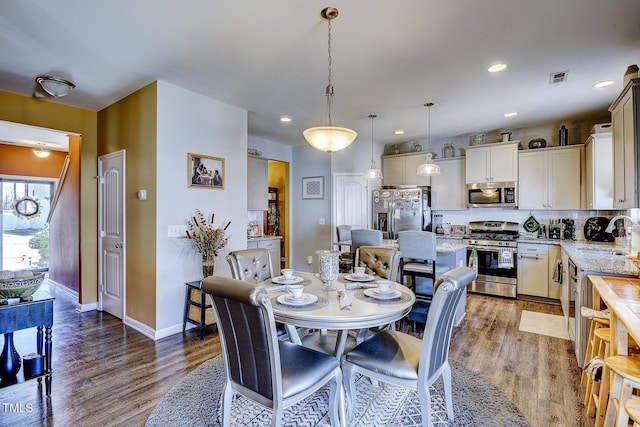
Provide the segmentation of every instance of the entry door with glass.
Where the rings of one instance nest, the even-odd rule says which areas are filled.
[[[23,270],[28,269],[42,271],[48,270],[49,260],[49,233],[47,221],[54,190],[54,182],[31,180],[27,178],[0,178],[2,189],[0,197],[0,204],[2,208],[2,217],[0,221],[0,229],[2,237],[0,245],[0,270]]]

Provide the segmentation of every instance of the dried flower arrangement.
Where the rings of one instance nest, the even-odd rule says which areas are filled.
[[[206,277],[213,274],[213,270],[215,259],[223,248],[227,245],[229,238],[225,233],[232,221],[228,221],[224,227],[215,227],[214,222],[215,214],[212,213],[208,220],[202,212],[198,209],[193,217],[187,221],[187,225],[186,236],[189,240],[191,247],[201,255],[203,263],[203,275]]]

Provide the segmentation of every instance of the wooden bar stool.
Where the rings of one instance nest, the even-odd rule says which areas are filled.
[[[640,398],[632,398],[627,401],[624,406],[627,413],[630,419],[634,422],[633,427],[640,427]]]
[[[633,391],[640,388],[640,359],[627,356],[614,356],[605,358],[605,363],[607,367],[613,375],[613,384],[608,402],[604,424],[605,427],[623,426],[628,426],[629,416],[625,409],[626,404],[632,397]]]
[[[604,327],[609,327],[610,323],[609,319],[597,318],[592,318],[591,321],[590,330],[585,353],[584,364],[582,374],[581,382],[581,386],[588,387],[589,376],[585,370],[586,365],[595,357],[598,356],[598,345],[593,342],[597,339],[594,334],[595,330]],[[585,405],[588,403],[585,396]]]
[[[603,365],[600,381],[593,381],[593,377],[589,376],[586,387],[585,399],[584,403],[587,408],[587,412],[588,416],[596,416],[596,426],[599,419],[603,420],[605,413],[608,399],[609,381],[609,376],[604,374],[606,370]],[[594,330],[593,345],[594,349],[593,357],[600,357],[604,365],[604,360],[610,356],[610,352],[611,332],[610,328],[601,327]]]

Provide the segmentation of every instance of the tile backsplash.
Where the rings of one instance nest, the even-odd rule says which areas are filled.
[[[632,209],[625,211],[603,211],[573,210],[575,211],[559,210],[537,211],[497,208],[471,208],[463,211],[433,211],[433,214],[442,215],[442,222],[454,225],[466,225],[471,221],[475,221],[494,220],[515,222],[520,224],[520,233],[524,236],[532,234],[526,232],[523,227],[524,221],[532,214],[540,224],[545,224],[548,231],[548,226],[551,220],[566,218],[571,219],[575,221],[575,231],[576,241],[584,241],[584,225],[586,220],[591,217],[598,216],[612,218],[617,215],[628,215],[636,221],[640,220],[640,209]],[[624,238],[618,238],[615,243],[622,246],[625,244]],[[630,225],[627,220],[624,225]]]

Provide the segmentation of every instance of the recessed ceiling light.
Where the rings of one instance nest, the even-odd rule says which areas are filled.
[[[487,70],[492,73],[499,72],[504,70],[507,68],[507,64],[503,63],[498,63],[489,67]]]
[[[287,116],[282,116],[280,119],[281,122],[285,123],[289,123],[293,120],[289,117]]]
[[[397,130],[393,133],[396,135],[403,135],[405,132],[402,130]]]
[[[508,112],[504,114],[504,117],[513,117],[518,115],[518,113],[516,112]]]
[[[613,82],[612,80],[607,80],[603,81],[600,81],[593,84],[593,87],[596,88],[601,88],[610,86],[614,83]]]

